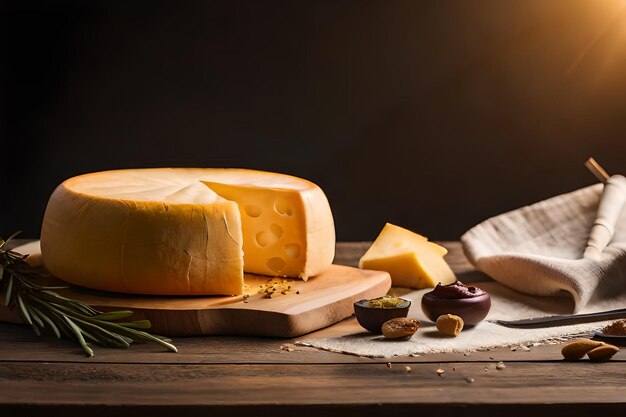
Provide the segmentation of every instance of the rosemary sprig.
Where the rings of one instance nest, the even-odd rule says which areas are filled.
[[[6,241],[0,238],[0,288],[5,292],[4,303],[11,310],[16,309],[24,322],[31,325],[35,334],[40,335],[43,328],[48,326],[59,339],[62,335],[79,343],[88,357],[95,355],[88,342],[92,342],[102,346],[128,348],[133,342],[155,342],[176,353],[178,349],[172,344],[170,339],[149,334],[141,329],[148,329],[152,326],[148,320],[120,321],[131,316],[133,312],[128,310],[103,313],[80,301],[61,296],[53,290],[68,288],[40,285],[35,282],[41,277],[41,270],[30,265],[26,261],[27,256],[5,249],[7,243],[16,236],[19,232],[9,237]]]

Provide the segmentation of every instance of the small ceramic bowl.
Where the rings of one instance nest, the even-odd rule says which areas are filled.
[[[451,314],[456,315],[462,318],[465,325],[473,325],[477,324],[487,316],[491,306],[491,300],[489,294],[485,293],[474,297],[455,299],[442,298],[430,293],[423,294],[421,305],[423,313],[432,321],[435,322],[439,316],[446,314]]]
[[[399,306],[386,308],[372,307],[368,306],[369,300],[365,299],[354,303],[354,309],[357,320],[361,326],[372,333],[379,334],[383,333],[381,329],[383,324],[390,319],[407,316],[411,303],[409,300],[402,299],[403,301]]]

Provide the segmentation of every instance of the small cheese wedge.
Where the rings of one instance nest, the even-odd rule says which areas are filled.
[[[180,295],[211,294],[243,294],[244,271],[269,275],[306,278],[319,274],[333,262],[335,241],[334,226],[328,201],[319,186],[303,179],[281,174],[239,169],[210,169],[165,168],[110,171],[83,175],[66,180],[52,194],[45,212],[41,235],[41,247],[44,264],[52,274],[70,283],[108,291],[145,294]]]
[[[446,285],[456,281],[455,275],[443,257],[447,253],[446,249],[434,243],[428,241],[426,237],[395,225],[387,223],[375,241],[358,263],[360,268],[386,271],[390,273],[392,280],[392,285],[417,289],[435,287],[439,283]]]
[[[244,262],[246,272],[266,275],[299,277],[305,280],[327,267],[334,257],[334,249],[332,245],[318,243],[334,240],[333,223],[327,204],[319,204],[327,200],[320,188],[314,187],[304,190],[283,189],[244,184],[230,184],[204,181],[204,184],[224,198],[238,204],[242,219]]]

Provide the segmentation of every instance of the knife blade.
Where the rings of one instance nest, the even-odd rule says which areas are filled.
[[[566,315],[544,316],[540,317],[525,319],[508,321],[504,320],[495,320],[496,323],[507,327],[520,328],[538,328],[553,327],[593,322],[598,321],[626,318],[626,308],[620,309],[591,313]]]

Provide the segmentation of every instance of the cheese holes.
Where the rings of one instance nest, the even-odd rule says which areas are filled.
[[[300,245],[298,244],[287,244],[285,247],[285,253],[291,258],[295,259],[299,258],[300,254]]]
[[[256,243],[261,247],[266,247],[272,245],[280,240],[283,234],[283,228],[277,224],[272,224],[269,229],[269,231],[262,231],[257,233],[255,237]]]
[[[262,214],[262,210],[259,206],[251,205],[246,205],[244,209],[245,213],[250,217],[254,218],[258,217]]]
[[[286,262],[281,258],[277,257],[273,257],[268,260],[266,264],[269,269],[275,272],[281,272],[284,268],[286,264]]]
[[[283,228],[277,224],[276,225],[275,223],[270,226],[270,230],[273,236],[274,235],[279,240],[283,233]]]
[[[261,247],[266,247],[269,243],[269,235],[267,232],[263,231],[256,234],[255,239],[256,243]]]
[[[294,212],[292,207],[291,206],[287,201],[281,200],[277,200],[274,205],[274,208],[277,213],[284,216],[293,216]]]

